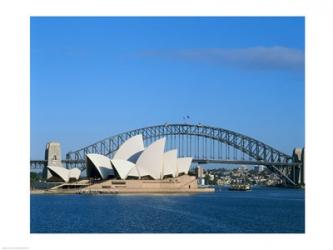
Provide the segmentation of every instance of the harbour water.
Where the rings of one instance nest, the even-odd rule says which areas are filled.
[[[298,189],[255,187],[250,191],[244,192],[230,191],[225,187],[214,193],[182,195],[31,195],[30,228],[31,233],[305,233],[305,197],[304,190]]]

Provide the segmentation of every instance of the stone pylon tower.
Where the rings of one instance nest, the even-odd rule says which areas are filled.
[[[294,148],[292,158],[293,156],[293,162],[298,163],[299,163],[296,168],[293,169],[291,173],[291,178],[292,176],[296,184],[300,185],[304,185],[304,147],[302,148]]]
[[[58,142],[50,142],[48,143],[47,143],[45,151],[45,159],[47,162],[47,166],[63,167],[61,161],[61,150],[60,143]],[[49,170],[45,167],[43,173],[44,178],[46,179],[50,179],[52,176],[52,175]]]

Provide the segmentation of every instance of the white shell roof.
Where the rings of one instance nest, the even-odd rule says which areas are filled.
[[[78,168],[72,168],[74,169],[70,169],[68,173],[69,177],[69,178],[73,178],[77,180],[79,179],[81,172]]]
[[[143,139],[141,134],[134,136],[125,141],[119,148],[112,158],[117,159],[127,160],[131,158],[131,157],[139,152],[144,150],[144,146]]]
[[[139,175],[138,171],[136,167],[132,168],[128,173],[127,176],[139,177]]]
[[[121,178],[122,179],[126,179],[131,169],[135,167],[135,164],[131,162],[121,159],[112,159],[111,161],[113,166],[116,170]]]
[[[70,178],[72,178],[78,180],[80,176],[81,172],[78,168],[76,168],[70,169],[70,170],[63,167],[53,166],[47,166],[47,167],[51,172],[52,175],[56,174],[59,177],[65,182],[68,182]]]
[[[144,173],[148,173],[152,178],[157,179],[161,179],[163,163],[163,159],[165,143],[166,140],[167,139],[163,138],[156,141],[147,147],[140,156],[138,160],[137,161],[136,165],[138,172],[141,177],[147,174]]]
[[[98,171],[102,178],[102,179],[106,179],[110,174],[113,174],[113,171],[110,158],[107,157],[103,155],[97,154],[87,154],[87,159],[88,157]]]
[[[140,169],[140,173],[138,170],[136,166],[130,170],[127,176],[139,177],[148,176],[150,175],[151,176],[149,172],[148,171],[144,169]]]
[[[177,150],[171,150],[165,153],[164,152],[163,161],[163,176],[167,175],[171,175],[174,177],[176,176],[177,170]]]
[[[178,173],[177,175],[181,173],[183,173],[187,174],[190,168],[192,160],[192,157],[185,157],[183,158],[179,158],[177,159]]]
[[[68,182],[69,180],[69,170],[65,168],[61,167],[53,166],[47,166],[47,167],[51,172],[52,175],[56,174],[58,176],[65,182]]]

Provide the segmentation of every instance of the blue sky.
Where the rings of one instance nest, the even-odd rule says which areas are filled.
[[[31,36],[31,159],[43,159],[45,144],[52,139],[61,142],[63,156],[70,150],[75,150],[109,136],[136,128],[166,123],[182,123],[184,116],[191,116],[188,122],[198,123],[230,129],[258,139],[288,154],[297,146],[304,146],[304,17],[118,17],[31,17]]]

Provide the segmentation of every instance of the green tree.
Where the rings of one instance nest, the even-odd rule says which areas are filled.
[[[30,173],[30,188],[34,187],[35,183],[36,183],[41,179],[40,175],[37,174],[39,173],[31,172]]]

